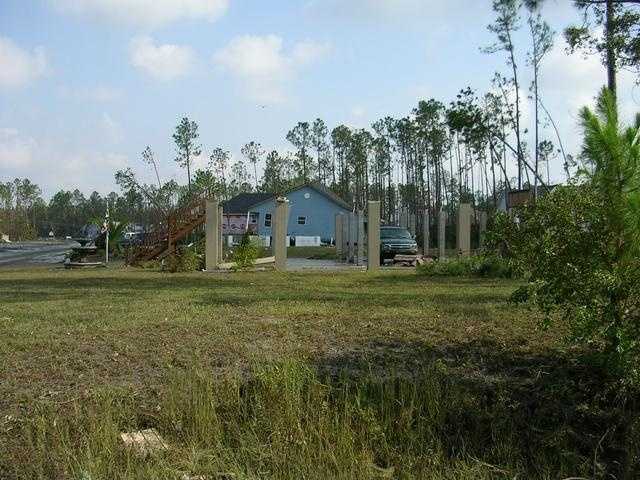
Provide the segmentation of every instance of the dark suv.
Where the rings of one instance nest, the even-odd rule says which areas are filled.
[[[380,255],[381,263],[387,258],[393,258],[397,254],[403,254],[414,255],[418,253],[417,244],[410,232],[404,228],[393,226],[382,226],[380,229]]]

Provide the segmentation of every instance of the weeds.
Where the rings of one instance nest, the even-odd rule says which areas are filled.
[[[564,435],[565,424],[543,425],[543,415],[513,409],[508,391],[478,392],[451,381],[437,363],[428,365],[411,377],[394,375],[384,378],[366,375],[355,379],[345,373],[337,378],[323,377],[307,365],[296,361],[256,366],[248,377],[229,376],[215,377],[203,368],[172,372],[156,406],[147,406],[145,411],[123,392],[101,394],[61,409],[42,406],[13,432],[20,441],[9,446],[6,459],[12,467],[4,473],[11,478],[89,478],[93,479],[182,478],[186,475],[202,475],[206,478],[278,479],[375,478],[480,479],[499,478],[562,478],[572,475],[604,475],[602,465],[592,459],[592,452],[579,453],[576,440]],[[154,426],[171,446],[168,452],[141,459],[121,446],[118,432]]]

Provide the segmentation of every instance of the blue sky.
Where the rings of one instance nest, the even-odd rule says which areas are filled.
[[[467,84],[485,92],[496,69],[507,72],[503,56],[483,54],[479,49],[493,42],[486,26],[493,19],[489,0],[0,0],[0,180],[5,181],[17,176],[27,176],[41,185],[47,197],[60,188],[106,193],[114,189],[113,172],[128,165],[150,182],[151,174],[140,160],[140,152],[149,144],[159,160],[162,178],[185,181],[185,174],[175,166],[171,133],[180,118],[186,115],[198,122],[205,153],[218,145],[238,155],[242,144],[254,139],[268,149],[288,149],[284,134],[299,121],[322,117],[331,128],[341,123],[364,128],[381,116],[406,116],[419,100],[433,97],[447,103]],[[598,59],[566,55],[561,35],[556,36],[556,45],[543,64],[541,86],[543,98],[558,124],[567,149],[576,154],[579,147],[578,108],[592,99],[604,81],[604,71]],[[558,32],[579,17],[569,0],[549,0],[542,13]],[[621,75],[622,110],[629,116],[637,109],[640,97],[630,75]],[[524,96],[531,77],[523,57],[529,44],[525,22],[517,39]],[[531,103],[525,100],[524,122],[532,129]],[[559,160],[551,168],[553,178],[563,178]],[[554,140],[552,130],[546,128],[544,135]]]

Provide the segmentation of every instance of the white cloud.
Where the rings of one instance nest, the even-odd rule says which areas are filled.
[[[157,28],[181,20],[198,20],[215,21],[223,15],[228,8],[229,0],[50,0],[52,4],[61,10],[100,20],[105,19],[117,24],[122,24],[134,27]]]
[[[9,128],[0,128],[0,167],[5,171],[9,170],[27,168],[32,164],[37,145],[33,138],[22,136],[17,129]]]
[[[151,37],[145,36],[134,37],[130,44],[130,61],[133,66],[142,70],[149,75],[160,80],[167,81],[183,76],[189,73],[193,67],[195,60],[195,55],[191,48],[172,44],[156,45]]]
[[[96,189],[104,194],[114,189],[114,171],[128,166],[128,156],[117,152],[94,150],[66,144],[65,140],[45,138],[35,138],[14,128],[0,128],[0,169],[7,178],[18,177],[27,177],[42,187],[46,197],[61,189],[79,189],[86,192]]]
[[[295,44],[289,53],[284,51],[282,38],[276,35],[257,36],[246,35],[235,38],[225,47],[214,54],[214,62],[240,79],[248,93],[249,97],[257,101],[267,103],[280,103],[286,99],[286,84],[300,68],[311,64],[327,54],[329,50],[328,44],[306,41]]]
[[[43,47],[36,47],[32,52],[22,49],[9,39],[5,37],[0,37],[0,87],[12,88],[21,87],[29,83],[35,79],[45,74],[47,70],[47,62]]]

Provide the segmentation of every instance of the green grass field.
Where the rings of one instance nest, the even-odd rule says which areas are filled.
[[[272,272],[213,274],[168,274],[130,269],[83,272],[52,269],[0,271],[0,446],[0,478],[198,478],[416,478],[613,478],[632,478],[639,470],[639,407],[615,391],[615,384],[586,359],[588,353],[565,346],[563,329],[541,330],[539,315],[507,301],[516,284],[500,280],[418,278],[413,271],[279,274]],[[172,447],[165,453],[142,460],[119,445],[119,431],[155,427]]]

